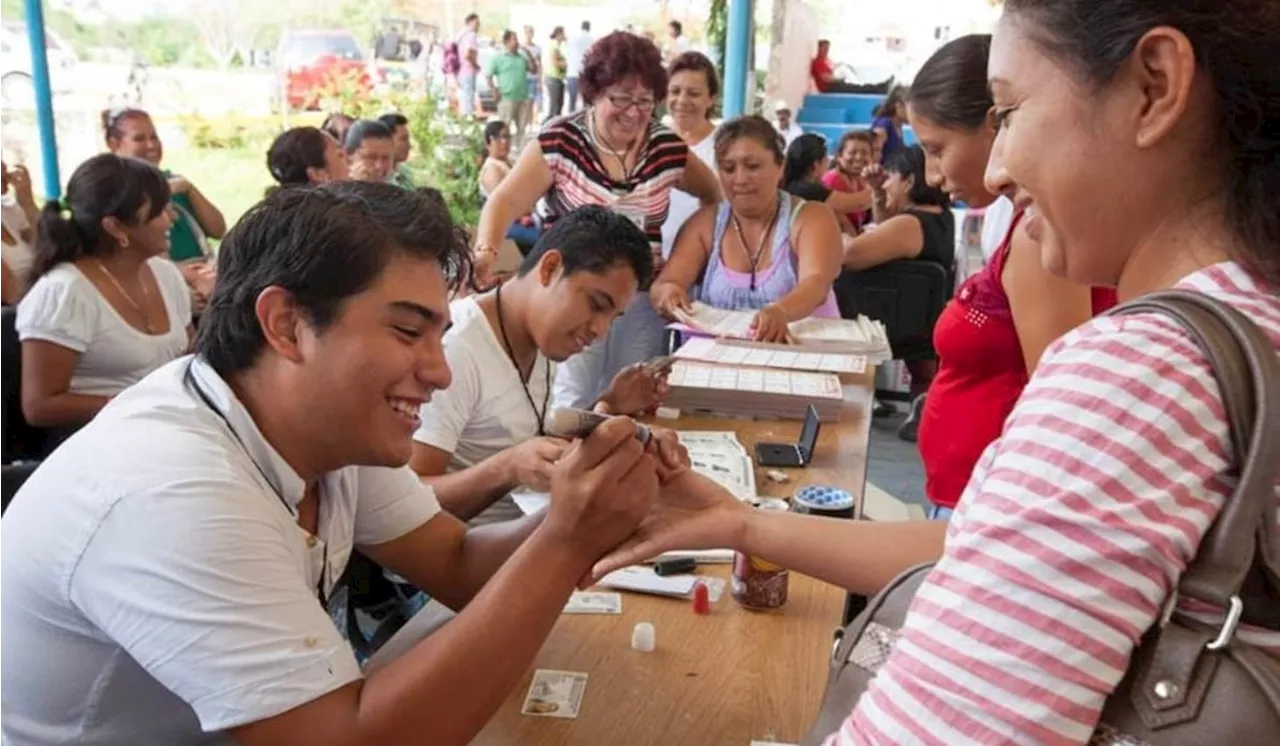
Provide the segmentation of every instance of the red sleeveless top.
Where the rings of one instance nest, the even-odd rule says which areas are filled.
[[[1009,254],[1012,234],[1023,215],[1015,215],[999,249],[982,270],[965,281],[941,314],[934,328],[934,346],[939,358],[939,370],[928,391],[919,427],[918,444],[926,474],[925,496],[935,505],[954,509],[984,449],[999,436],[1006,419],[1029,379],[1007,296],[1000,280]],[[1116,305],[1115,290],[1094,287],[1092,294],[1094,315]]]

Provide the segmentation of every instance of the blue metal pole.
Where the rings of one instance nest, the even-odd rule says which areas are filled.
[[[749,51],[753,41],[753,0],[729,0],[728,20],[726,31],[724,98],[724,111],[725,119],[745,114],[748,91],[748,77],[750,73],[748,69]]]
[[[35,91],[37,119],[40,137],[45,195],[50,200],[58,199],[61,193],[51,89],[45,39],[45,27],[41,0],[25,0],[24,4],[32,65],[33,86]]]

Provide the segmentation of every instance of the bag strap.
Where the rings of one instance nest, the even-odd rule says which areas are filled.
[[[1280,458],[1280,364],[1274,344],[1250,319],[1222,302],[1199,293],[1172,289],[1145,296],[1111,310],[1108,316],[1155,312],[1174,319],[1191,334],[1206,356],[1222,393],[1233,447],[1232,472],[1239,476],[1237,486],[1208,530],[1196,556],[1181,577],[1178,594],[1224,608],[1237,618],[1271,628],[1280,628],[1280,565],[1275,558],[1270,535],[1276,525],[1276,481]]]

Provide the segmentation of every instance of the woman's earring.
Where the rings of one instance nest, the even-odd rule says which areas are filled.
[[[129,244],[129,240],[126,235],[119,240],[119,247],[123,249],[128,248]]]

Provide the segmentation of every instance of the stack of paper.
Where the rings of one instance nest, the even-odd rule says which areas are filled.
[[[725,365],[716,365],[681,360],[673,366],[668,378],[670,393],[665,405],[687,411],[706,411],[729,416],[772,417],[803,420],[809,405],[816,407],[821,421],[837,421],[844,396],[838,375],[788,370],[774,370]]]
[[[796,348],[865,355],[875,363],[892,358],[885,328],[880,322],[860,316],[853,320],[810,317],[788,324],[794,343],[790,345],[767,345],[776,348]],[[719,338],[734,344],[764,345],[752,341],[751,324],[756,312],[720,309],[695,301],[690,312],[677,312],[678,323],[671,326],[684,331]]]
[[[693,470],[717,483],[742,500],[754,499],[756,495],[756,486],[752,459],[734,433],[726,431],[680,431],[677,436],[688,452]]]
[[[868,361],[865,355],[810,351],[803,349],[779,349],[775,347],[751,347],[728,344],[720,340],[704,337],[695,337],[676,350],[675,357],[720,364],[795,370],[819,371],[836,373],[860,374],[865,372]]]

